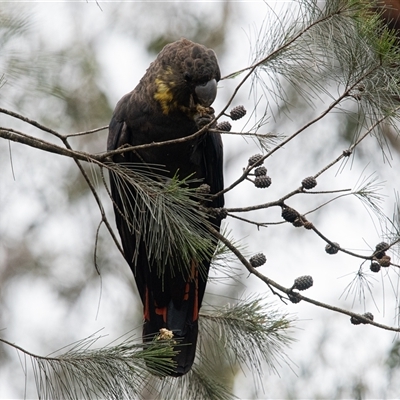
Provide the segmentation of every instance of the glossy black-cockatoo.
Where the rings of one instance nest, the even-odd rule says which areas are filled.
[[[215,51],[185,39],[181,39],[164,47],[134,90],[124,96],[117,104],[109,126],[108,150],[114,150],[124,146],[134,146],[161,142],[188,137],[213,120],[214,115],[211,106],[216,96],[220,72]],[[173,348],[178,352],[174,359],[176,366],[170,374],[175,377],[188,373],[194,361],[198,331],[198,317],[207,281],[212,254],[193,258],[185,268],[178,265],[186,258],[180,256],[180,248],[174,249],[176,254],[166,260],[161,271],[152,256],[143,232],[138,232],[134,222],[142,217],[139,213],[147,213],[147,221],[154,217],[148,209],[136,209],[129,218],[123,212],[127,202],[136,202],[139,194],[134,185],[126,184],[123,190],[115,175],[111,172],[110,177],[116,222],[121,238],[125,258],[133,272],[144,309],[144,320],[143,337],[144,341],[154,340],[163,328],[172,332],[178,345]],[[172,179],[187,180],[192,189],[205,184],[211,199],[206,205],[211,208],[219,208],[224,206],[223,196],[211,197],[223,189],[223,154],[221,137],[216,132],[206,132],[190,140],[161,146],[155,146],[126,152],[113,157],[113,161],[127,168],[140,166],[153,173],[155,181],[161,177],[167,182]],[[209,218],[202,220],[219,229],[221,220],[211,213]],[[152,221],[152,227],[142,226],[142,230],[154,229],[158,221]],[[212,240],[212,246],[216,246],[216,240]]]

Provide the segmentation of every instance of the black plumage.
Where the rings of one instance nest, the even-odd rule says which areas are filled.
[[[183,138],[193,134],[215,117],[211,105],[215,98],[220,72],[214,51],[185,39],[181,39],[164,47],[134,90],[123,97],[117,104],[109,126],[108,150],[115,150],[122,146],[147,144]],[[120,234],[125,257],[133,272],[144,308],[144,323],[143,334],[144,340],[152,340],[163,327],[173,332],[175,339],[184,346],[177,346],[176,367],[170,375],[179,376],[189,372],[194,360],[198,330],[198,315],[206,286],[211,256],[193,258],[185,268],[179,268],[180,258],[179,249],[176,249],[175,262],[172,257],[165,263],[162,274],[149,253],[148,243],[143,239],[142,233],[134,230],[135,223],[121,213],[127,201],[134,202],[138,193],[132,185],[127,184],[122,192],[115,176],[111,172],[110,177],[117,226]],[[127,167],[139,164],[151,172],[169,179],[177,177],[181,180],[190,179],[189,186],[194,188],[203,184],[209,185],[211,195],[223,190],[222,143],[220,134],[205,132],[196,138],[182,142],[132,151],[112,157],[115,163],[122,163]],[[223,196],[219,196],[206,203],[208,207],[224,207]],[[220,220],[211,216],[208,220],[219,230]]]

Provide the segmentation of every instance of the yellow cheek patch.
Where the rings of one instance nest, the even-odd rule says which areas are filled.
[[[160,103],[162,110],[164,114],[168,114],[171,110],[177,107],[177,103],[178,102],[174,101],[173,94],[171,90],[175,85],[172,80],[162,79],[162,77],[157,77],[155,81],[156,91],[154,95],[154,99]],[[172,75],[172,71],[170,67],[165,71],[164,77],[167,77],[167,75]]]
[[[154,99],[160,103],[162,109],[164,114],[167,114],[174,105],[173,96],[170,85],[166,84],[164,81],[159,78],[156,78],[155,82],[156,86],[156,91],[154,95]]]

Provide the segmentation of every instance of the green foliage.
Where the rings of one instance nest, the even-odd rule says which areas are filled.
[[[386,362],[385,362],[388,369],[394,371],[394,370],[398,370],[400,366],[400,341],[396,340],[393,344],[392,348],[391,348],[387,358]]]
[[[173,347],[169,341],[154,341],[145,345],[139,344],[135,338],[129,337],[117,345],[103,347],[97,350],[90,348],[100,337],[90,337],[77,343],[65,353],[57,357],[41,357],[30,354],[39,398],[46,399],[66,398],[71,399],[95,399],[99,398],[116,399],[131,399],[137,397],[142,392],[145,378],[149,371],[158,375],[167,374],[172,368]]]
[[[292,327],[293,321],[290,317],[276,310],[265,298],[253,296],[239,301],[234,304],[216,308],[209,313],[202,313],[201,324],[202,337],[208,337],[207,345],[212,347],[206,352],[218,357],[214,361],[217,365],[222,354],[227,359],[233,367],[237,362],[251,370],[255,379],[262,379],[264,362],[272,371],[277,372],[277,366],[282,361],[287,362],[285,349],[292,341],[289,332]]]
[[[179,380],[169,377],[157,380],[151,379],[148,383],[149,388],[148,392],[152,399],[163,400],[171,400],[187,398],[190,399],[230,400],[235,397],[224,384],[218,381],[213,373],[209,368],[205,369],[195,365],[189,373],[178,379]]]
[[[139,250],[139,244],[141,240],[145,241],[149,259],[157,264],[159,275],[163,274],[166,265],[177,265],[180,271],[172,271],[173,274],[183,270],[189,272],[193,259],[200,263],[200,267],[202,261],[212,256],[215,246],[215,241],[206,226],[210,226],[206,213],[200,209],[199,201],[206,201],[205,197],[197,192],[195,188],[189,186],[196,181],[187,178],[179,181],[177,177],[168,180],[163,176],[161,167],[155,166],[155,170],[159,169],[160,175],[148,172],[144,166],[139,164],[108,164],[107,166],[115,181],[123,203],[123,208],[119,211],[121,215],[129,225],[132,232],[140,233],[135,235],[136,245],[136,252],[133,257],[135,261]],[[200,268],[200,273],[204,272]]]
[[[188,374],[178,379],[167,376],[173,365],[172,358],[180,346],[173,340],[160,340],[156,339],[149,343],[139,344],[133,335],[120,339],[118,344],[111,343],[98,349],[93,349],[94,344],[101,338],[93,335],[70,346],[69,350],[59,355],[52,354],[46,357],[35,355],[15,346],[22,355],[31,359],[39,398],[46,399],[64,398],[73,399],[92,399],[96,398],[119,399],[129,399],[143,396],[147,392],[154,398],[166,399],[187,398],[200,398],[220,400],[227,400],[232,398],[229,388],[216,378],[213,368],[217,368],[221,361],[209,359],[208,353],[218,358],[222,357],[230,362],[232,367],[238,362],[252,371],[256,380],[263,376],[263,361],[267,363],[272,370],[276,371],[276,366],[279,361],[287,362],[283,349],[292,341],[287,333],[292,326],[292,319],[276,311],[262,298],[247,298],[233,305],[215,309],[211,312],[200,316],[201,326],[201,348],[198,363]],[[205,341],[210,348],[204,347]]]
[[[342,93],[343,99],[355,99],[359,110],[364,116],[363,127],[375,123],[383,117],[394,126],[394,121],[400,97],[398,78],[400,73],[399,50],[395,33],[385,25],[379,15],[371,11],[369,2],[340,0],[327,1],[322,8],[318,2],[305,0],[300,2],[298,13],[294,16],[291,8],[277,18],[279,22],[271,21],[259,35],[254,61],[253,90],[256,94],[258,86],[280,105],[281,111],[288,112],[291,102],[286,93],[288,85],[305,101],[308,107],[315,108],[316,100],[323,95],[335,100],[332,95],[334,90]],[[374,130],[381,133],[381,123]]]

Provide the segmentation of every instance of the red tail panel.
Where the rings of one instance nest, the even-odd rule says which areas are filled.
[[[145,321],[143,331],[144,341],[148,341],[153,340],[154,336],[160,334],[160,329],[165,328],[173,332],[174,338],[179,344],[175,350],[179,351],[175,359],[177,365],[175,371],[171,374],[174,376],[179,376],[188,372],[193,364],[195,356],[198,331],[199,301],[198,263],[193,262],[191,266],[191,271],[186,283],[183,288],[181,300],[175,302],[171,299],[167,305],[159,307],[156,302],[153,294],[150,288],[146,286],[144,304],[144,319]]]

